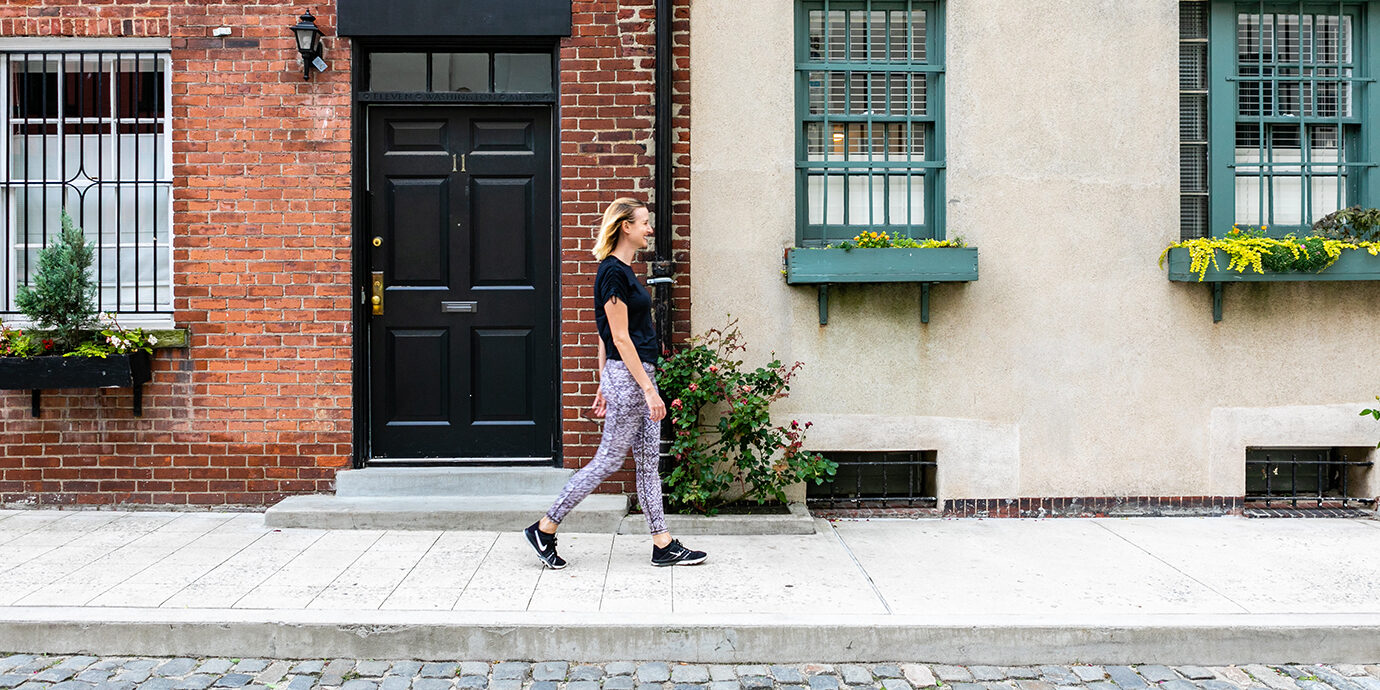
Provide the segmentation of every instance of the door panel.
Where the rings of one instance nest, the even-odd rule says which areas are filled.
[[[551,139],[549,109],[532,107],[376,106],[369,110],[370,271],[383,271],[383,314],[370,317],[370,458],[380,461],[431,458],[552,458],[556,431]]]
[[[535,214],[532,177],[522,178],[477,178],[471,181],[471,226],[473,230],[473,250],[471,254],[471,265],[475,284],[486,286],[533,286],[531,259],[533,253],[531,219]],[[514,213],[514,209],[524,209],[521,215]],[[528,222],[515,222],[524,217]]]

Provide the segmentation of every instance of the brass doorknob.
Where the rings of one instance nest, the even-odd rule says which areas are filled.
[[[380,247],[383,241],[380,236],[373,237],[372,243],[374,247]]]

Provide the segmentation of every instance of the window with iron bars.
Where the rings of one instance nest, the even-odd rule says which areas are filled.
[[[797,243],[801,246],[820,246],[868,231],[883,231],[919,238],[943,238],[944,107],[943,24],[942,3],[913,0],[807,0],[797,5],[796,34],[796,97]]]
[[[1356,495],[1356,487],[1365,485],[1364,478],[1372,469],[1374,463],[1367,458],[1368,449],[1294,447],[1253,447],[1246,450],[1246,467],[1245,498],[1248,503],[1260,507],[1320,508],[1327,507],[1375,506],[1374,497]]]
[[[839,466],[832,480],[819,485],[807,484],[807,501],[814,505],[833,508],[866,507],[910,507],[933,508],[937,506],[937,453],[933,451],[859,451],[849,452],[836,451],[822,453]]]
[[[1182,234],[1187,237],[1225,234],[1233,225],[1268,226],[1267,235],[1307,234],[1316,219],[1345,206],[1378,204],[1380,176],[1374,169],[1380,158],[1380,138],[1366,120],[1380,111],[1380,91],[1373,83],[1380,66],[1372,37],[1380,33],[1380,4],[1374,1],[1282,2],[1214,0],[1210,2],[1181,2],[1181,146]],[[1198,124],[1204,117],[1209,126],[1204,139]],[[1203,199],[1207,203],[1205,224],[1194,221],[1204,212]]]
[[[93,271],[101,310],[123,314],[153,316],[172,312],[171,239],[170,59],[168,49],[122,49],[109,43],[73,50],[69,41],[60,50],[0,49],[0,112],[4,128],[0,204],[5,253],[0,266],[3,295],[0,312],[14,313],[17,285],[28,284],[37,266],[37,255],[60,231],[60,213],[65,209],[95,247]]]

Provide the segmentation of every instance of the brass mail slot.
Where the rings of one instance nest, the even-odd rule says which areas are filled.
[[[477,301],[442,301],[440,310],[444,313],[472,313],[477,312]]]

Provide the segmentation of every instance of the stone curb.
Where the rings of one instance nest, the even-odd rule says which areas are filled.
[[[559,614],[564,621],[553,625],[551,613],[510,614],[479,612],[359,612],[190,609],[92,609],[15,607],[0,609],[0,649],[61,654],[302,658],[409,658],[423,660],[517,658],[548,659],[577,658],[584,661],[653,660],[710,663],[802,663],[825,657],[841,663],[897,659],[942,659],[951,664],[1013,666],[1069,659],[1092,664],[1125,664],[1166,657],[1180,664],[1221,665],[1250,663],[1266,659],[1309,659],[1317,663],[1338,663],[1380,657],[1380,614],[1277,615],[1273,614],[1161,615],[1106,617],[1000,616],[937,617],[841,616]]]

